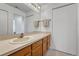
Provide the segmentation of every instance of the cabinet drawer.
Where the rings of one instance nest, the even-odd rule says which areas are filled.
[[[32,51],[32,56],[42,56],[42,45],[39,46],[33,50]]]
[[[39,41],[32,44],[32,49],[34,49],[40,45],[42,45],[42,40]]]
[[[20,50],[15,52],[16,53],[14,53],[9,56],[23,56],[29,53],[31,53],[31,46],[27,46],[29,47],[26,47]]]

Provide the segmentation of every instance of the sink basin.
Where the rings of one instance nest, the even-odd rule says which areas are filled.
[[[11,39],[10,43],[18,43],[16,44],[21,43],[25,43],[31,40],[32,36],[25,36],[22,38],[15,38]]]

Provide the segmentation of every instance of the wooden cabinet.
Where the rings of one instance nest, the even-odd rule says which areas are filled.
[[[32,45],[32,56],[42,56],[42,40],[41,40],[37,42],[33,44]]]
[[[48,46],[49,49],[50,46],[50,41],[51,43],[50,39],[51,41],[51,35],[49,35],[48,38],[48,44],[47,42]]]
[[[9,55],[10,56],[40,56],[45,55],[47,51],[50,46],[50,36],[50,35],[43,38],[36,42],[35,42],[27,47],[24,48]]]
[[[43,55],[45,55],[46,54],[48,45],[47,44],[48,40],[46,36],[43,40]]]
[[[14,53],[9,56],[24,56],[29,54],[30,56],[31,52],[31,46],[27,46],[29,47],[26,47],[20,50],[15,52],[16,53]]]

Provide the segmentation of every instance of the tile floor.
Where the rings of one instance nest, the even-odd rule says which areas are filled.
[[[70,54],[66,53],[55,50],[48,50],[48,51],[45,56],[73,56]]]

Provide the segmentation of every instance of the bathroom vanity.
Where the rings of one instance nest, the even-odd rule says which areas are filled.
[[[34,35],[32,34],[33,37],[32,40],[26,43],[22,43],[20,44],[18,43],[18,44],[11,44],[11,43],[7,43],[10,44],[10,46],[9,47],[11,46],[12,47],[13,46],[14,47],[15,46],[15,48],[12,49],[12,48],[8,49],[6,47],[7,53],[4,53],[3,55],[8,55],[8,56],[42,56],[45,55],[49,48],[50,47],[50,37],[51,37],[51,34],[50,33],[39,33],[39,34],[34,34]],[[18,47],[16,47],[17,45],[19,45]],[[11,45],[13,45],[11,46]],[[11,49],[11,50],[10,49]],[[9,51],[10,50],[10,51]]]

